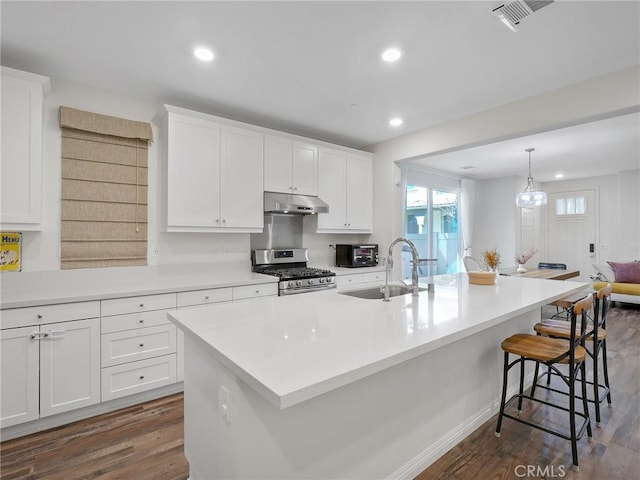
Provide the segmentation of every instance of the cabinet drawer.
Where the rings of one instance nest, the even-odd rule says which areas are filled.
[[[91,318],[96,318],[100,316],[100,301],[91,301],[89,302],[83,302],[20,308],[4,310],[0,311],[0,315],[1,321],[0,326],[2,329],[61,322]]]
[[[102,369],[102,401],[107,401],[113,399],[172,384],[176,382],[176,355],[172,354],[159,357],[106,368]]]
[[[221,302],[227,301],[231,301],[233,298],[232,288],[218,288],[220,289],[196,290],[198,291],[179,292],[177,295],[177,306],[178,308],[190,306]]]
[[[102,316],[107,316],[164,309],[171,309],[176,307],[176,293],[152,295],[104,300],[101,302]]]
[[[101,338],[102,350],[102,367],[112,366],[134,361],[170,354],[176,352],[176,327],[173,325],[161,325],[158,326],[105,334]]]
[[[247,299],[265,296],[277,295],[278,291],[278,285],[274,283],[275,284],[246,285],[248,286],[233,287],[233,301]]]
[[[385,272],[372,272],[368,273],[362,274],[362,283],[384,283],[385,281]]]
[[[167,316],[167,310],[157,310],[153,311],[137,313],[111,316],[107,317],[101,319],[101,334],[137,329],[147,327],[151,327],[161,325],[166,325],[171,323]]]
[[[359,274],[353,274],[349,275],[341,275],[336,277],[337,285],[338,288],[347,286],[358,285],[363,282],[363,275]]]

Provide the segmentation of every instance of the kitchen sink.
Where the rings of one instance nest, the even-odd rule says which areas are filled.
[[[384,299],[384,287],[377,286],[371,288],[338,292],[341,294],[364,299]],[[402,295],[412,294],[412,287],[410,287],[399,285],[389,285],[389,298]],[[419,287],[419,291],[427,291],[427,287]]]

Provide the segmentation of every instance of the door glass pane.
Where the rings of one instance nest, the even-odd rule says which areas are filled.
[[[406,194],[405,217],[405,237],[413,242],[417,249],[419,254],[419,258],[427,258],[428,246],[428,198],[429,192],[427,188],[413,185],[407,185]],[[412,256],[409,247],[405,244],[401,244],[402,252],[401,258],[402,263],[403,279],[411,279],[411,262]],[[425,269],[424,275],[428,274]]]
[[[433,214],[434,218],[433,225],[433,253],[432,257],[437,259],[437,268],[435,274],[453,273],[457,271],[458,253],[458,195],[455,193],[433,190]]]
[[[419,276],[424,277],[433,274],[455,273],[457,269],[458,255],[458,194],[419,186],[407,185],[405,212],[405,237],[412,241],[417,248],[420,259],[426,259],[433,258],[438,260],[420,265],[418,269]],[[407,245],[402,246],[402,263],[403,279],[411,279],[411,253]]]
[[[576,197],[575,202],[576,202],[575,206],[576,212],[574,213],[584,215],[586,212],[585,201],[585,197],[581,196],[580,197]]]
[[[566,213],[566,207],[564,198],[558,198],[556,201],[556,215],[565,215]]]

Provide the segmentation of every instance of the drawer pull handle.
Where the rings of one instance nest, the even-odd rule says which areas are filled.
[[[142,320],[141,318],[139,321],[140,324],[143,324],[144,322],[143,318]]]
[[[145,344],[141,343],[140,342],[139,347],[144,347],[144,345]]]
[[[43,315],[42,314],[38,314],[36,315],[37,319],[42,319],[43,317]]]
[[[145,307],[144,306],[144,303],[140,303],[139,306],[141,308]]]
[[[144,378],[144,376],[142,375],[138,378],[141,380],[145,379]]]

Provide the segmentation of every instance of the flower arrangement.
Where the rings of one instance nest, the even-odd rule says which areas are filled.
[[[530,247],[529,249],[514,257],[515,260],[518,265],[523,265],[529,261],[538,251],[538,249],[534,247]]]
[[[500,254],[495,247],[492,249],[487,250],[482,254],[482,258],[485,265],[487,267],[491,270],[496,270],[500,263],[501,258]]]

